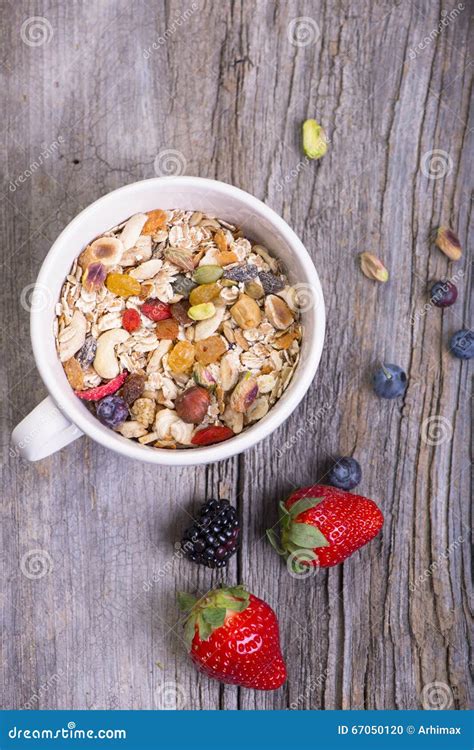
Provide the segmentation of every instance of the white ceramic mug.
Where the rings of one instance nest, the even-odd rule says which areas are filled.
[[[254,445],[275,430],[291,413],[302,399],[315,375],[322,351],[325,328],[325,311],[322,291],[316,270],[304,246],[286,222],[262,202],[240,189],[218,181],[186,176],[151,179],[127,185],[100,198],[84,210],[67,226],[54,243],[44,261],[37,279],[31,314],[31,334],[33,351],[37,367],[50,395],[42,402],[14,429],[12,437],[18,455],[32,461],[39,460],[59,450],[84,434],[101,444],[127,457],[151,463],[169,465],[194,465],[218,461],[239,453]],[[209,213],[242,227],[244,235],[265,246],[284,262],[291,283],[297,285],[302,306],[303,337],[300,361],[288,388],[264,418],[229,440],[211,446],[181,450],[159,449],[142,445],[124,437],[101,424],[75,395],[68,382],[56,352],[53,328],[55,309],[63,282],[73,262],[90,240],[136,213],[158,208],[164,209],[181,208]]]

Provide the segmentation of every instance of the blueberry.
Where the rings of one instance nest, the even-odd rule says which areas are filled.
[[[112,428],[116,428],[122,425],[126,420],[129,414],[128,404],[119,396],[112,395],[104,398],[97,403],[96,414],[99,420],[108,427]]]
[[[450,341],[450,351],[455,356],[462,359],[471,359],[474,355],[474,331],[467,329],[463,329],[456,332],[452,337]]]
[[[328,483],[333,486],[345,490],[350,490],[356,487],[361,481],[362,474],[360,465],[356,459],[349,457],[343,457],[338,459],[334,465],[330,470],[328,474]]]
[[[430,298],[431,302],[436,306],[442,308],[451,306],[456,301],[458,294],[457,287],[450,281],[437,281],[431,289]]]
[[[373,386],[376,394],[381,398],[392,399],[403,395],[407,386],[407,378],[405,373],[399,366],[392,364],[384,364],[376,371],[373,377]]]

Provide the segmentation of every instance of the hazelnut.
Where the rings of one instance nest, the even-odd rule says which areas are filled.
[[[178,396],[175,402],[175,409],[178,416],[183,422],[198,424],[202,422],[207,412],[210,402],[210,397],[208,391],[204,388],[200,386],[193,386]]]

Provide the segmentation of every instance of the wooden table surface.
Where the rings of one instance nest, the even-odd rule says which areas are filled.
[[[11,708],[198,708],[227,709],[468,707],[469,644],[469,363],[453,358],[446,349],[450,334],[469,323],[470,176],[472,172],[472,64],[469,57],[469,4],[431,0],[222,0],[110,0],[75,2],[4,0],[2,7],[3,254],[3,437],[1,706]],[[306,398],[285,425],[252,450],[225,462],[198,468],[162,468],[130,462],[84,438],[36,465],[20,460],[10,443],[10,429],[46,395],[32,360],[27,309],[32,285],[45,255],[61,229],[88,203],[123,184],[169,172],[216,178],[249,191],[280,213],[304,241],[321,277],[328,314],[327,338],[319,371]],[[173,546],[200,501],[219,493],[238,506],[243,526],[243,547],[228,569],[229,582],[244,582],[278,611],[289,674],[287,685],[272,694],[224,686],[200,676],[186,658],[175,601],[178,589],[206,591],[219,577],[182,559]],[[264,528],[276,520],[276,502],[293,488],[323,479],[332,456],[357,456],[364,472],[359,491],[378,501],[386,517],[382,534],[345,564],[302,580],[294,579],[264,540]],[[370,391],[370,372],[381,359],[405,367],[410,382],[404,399],[382,402]],[[300,123],[313,116],[326,127],[331,146],[321,162],[307,162],[300,148]],[[455,307],[443,311],[426,304],[429,280],[455,276],[460,293]],[[431,228],[451,223],[466,251],[455,265],[428,241]],[[365,249],[379,255],[390,269],[390,283],[377,286],[358,271],[355,256]]]

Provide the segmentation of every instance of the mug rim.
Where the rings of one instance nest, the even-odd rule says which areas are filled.
[[[79,399],[60,399],[57,395],[63,388],[46,360],[41,342],[45,333],[43,311],[31,308],[30,331],[35,363],[48,392],[62,413],[85,434],[105,447],[129,458],[156,464],[175,466],[188,466],[211,463],[232,457],[255,445],[269,435],[287,419],[304,397],[318,369],[323,347],[325,332],[325,305],[318,273],[308,252],[300,239],[283,218],[267,205],[247,192],[230,184],[207,178],[182,175],[147,179],[125,185],[102,196],[85,208],[67,224],[52,245],[41,266],[36,282],[39,287],[51,288],[48,278],[55,259],[72,233],[103,205],[116,201],[131,193],[138,192],[144,188],[174,182],[183,187],[198,187],[217,190],[222,196],[233,197],[257,212],[283,236],[291,252],[296,254],[304,270],[305,277],[301,282],[310,284],[316,291],[318,302],[316,315],[315,305],[308,311],[311,317],[311,330],[306,330],[305,335],[311,338],[311,356],[305,361],[298,364],[292,392],[288,392],[271,407],[265,418],[226,441],[212,445],[196,448],[175,450],[153,448],[139,444],[108,429],[89,413]],[[71,260],[80,254],[80,247]],[[66,383],[72,395],[74,390]],[[53,335],[52,328],[47,335]]]

